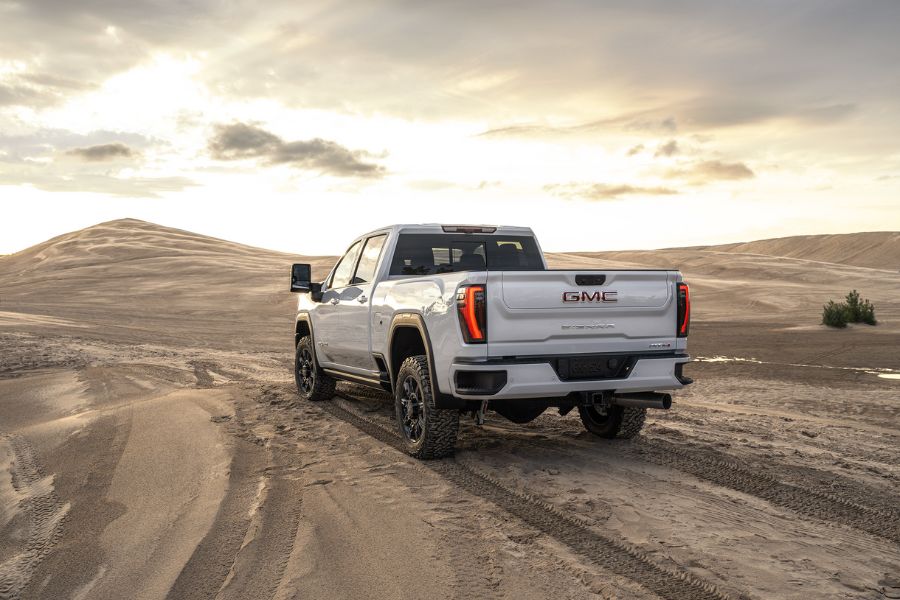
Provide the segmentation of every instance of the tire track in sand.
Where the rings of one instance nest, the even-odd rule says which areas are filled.
[[[639,459],[683,472],[716,485],[756,497],[809,518],[851,527],[900,545],[900,510],[891,510],[889,500],[878,502],[876,498],[866,497],[869,490],[861,490],[850,498],[783,481],[773,474],[742,466],[737,458],[706,448],[683,449],[677,445],[660,439],[642,436],[629,443],[623,451]],[[355,389],[349,397],[355,399],[387,398],[384,394],[373,390],[361,390],[358,395]],[[516,439],[517,443],[529,444],[528,441]],[[772,467],[777,469],[783,466],[772,463]]]
[[[741,465],[738,457],[705,447],[694,446],[687,448],[653,437],[642,436],[627,442],[619,442],[621,454],[691,475],[718,486],[753,496],[811,519],[847,526],[900,545],[900,510],[893,509],[897,501],[883,492],[859,485],[839,476],[830,476],[831,481],[840,481],[842,488],[837,494],[815,488],[822,482],[811,479],[813,475],[790,465],[773,461],[765,465],[765,471]],[[513,435],[509,439],[516,444],[547,449],[529,440]],[[798,477],[800,481],[788,482],[783,479],[784,475]],[[560,450],[573,441],[560,442]],[[817,472],[821,479],[830,475],[825,472]],[[579,448],[586,448],[588,443],[578,443]],[[778,471],[786,471],[779,478]]]
[[[727,456],[700,449],[684,450],[673,444],[657,439],[642,439],[637,441],[635,451],[637,456],[649,462],[681,471],[714,484],[757,497],[811,518],[849,526],[900,545],[900,511],[885,510],[868,506],[836,495],[809,489],[786,483],[767,473],[749,469],[738,464]]]
[[[602,568],[634,581],[660,597],[675,600],[721,600],[729,598],[714,585],[684,571],[678,571],[656,564],[647,553],[618,539],[603,535],[576,519],[564,514],[533,496],[512,490],[493,478],[455,461],[446,459],[439,461],[423,462],[422,465],[469,493],[488,501],[537,530],[568,547],[586,560]],[[401,451],[403,446],[396,433],[373,420],[330,402],[324,402],[316,405],[329,414],[350,424],[365,433]],[[339,392],[339,397],[352,401],[354,396]]]
[[[45,477],[34,455],[33,448],[26,440],[18,436],[6,434],[1,436],[11,447],[14,457],[11,467],[12,483],[14,489],[21,497],[19,508],[25,516],[28,533],[21,551],[0,565],[0,600],[14,600],[20,598],[21,592],[29,582],[41,560],[48,555],[61,536],[62,530],[62,522],[68,510],[68,505],[63,505],[54,491],[51,478]]]

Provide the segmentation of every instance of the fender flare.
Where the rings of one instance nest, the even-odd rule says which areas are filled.
[[[311,316],[305,311],[297,314],[295,321],[295,340],[294,345],[296,346],[300,339],[299,326],[300,322],[305,322],[307,327],[309,330],[309,334],[312,340],[314,350],[316,349],[315,340],[315,335],[313,329]]]
[[[450,395],[442,393],[437,384],[433,351],[430,336],[421,313],[410,311],[399,311],[393,315],[388,332],[388,338],[387,355],[385,359],[391,383],[391,389],[396,390],[395,381],[396,373],[401,365],[393,365],[393,344],[395,331],[400,328],[412,328],[417,329],[424,345],[429,369],[429,375],[431,387],[435,400],[435,405],[439,408],[465,408],[465,402]]]

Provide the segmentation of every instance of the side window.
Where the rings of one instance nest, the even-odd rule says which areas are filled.
[[[352,281],[352,285],[367,283],[371,282],[374,278],[380,254],[386,239],[386,235],[373,236],[367,240],[364,248],[354,277]]]
[[[338,264],[334,272],[331,283],[330,288],[335,289],[346,287],[350,284],[350,279],[356,265],[356,262],[362,245],[361,241],[354,243]]]

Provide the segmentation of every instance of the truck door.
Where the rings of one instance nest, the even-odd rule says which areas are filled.
[[[362,241],[357,241],[348,250],[335,268],[323,294],[321,303],[314,312],[314,334],[319,358],[323,362],[343,364],[338,341],[343,335],[341,319],[341,299],[350,283],[362,245]]]
[[[371,354],[370,341],[370,323],[371,299],[377,268],[386,238],[386,234],[372,236],[366,240],[359,259],[357,267],[348,285],[341,291],[339,307],[341,337],[332,341],[335,359],[344,366],[376,372],[377,366]]]

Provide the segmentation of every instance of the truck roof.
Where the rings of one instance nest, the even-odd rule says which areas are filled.
[[[429,223],[425,224],[398,224],[390,225],[373,230],[359,237],[366,237],[373,234],[382,233],[389,231],[393,232],[420,233],[445,233],[444,227],[460,227],[475,228],[482,227],[495,229],[493,233],[502,234],[527,235],[534,236],[533,231],[528,227],[501,225],[477,225],[453,223]]]

